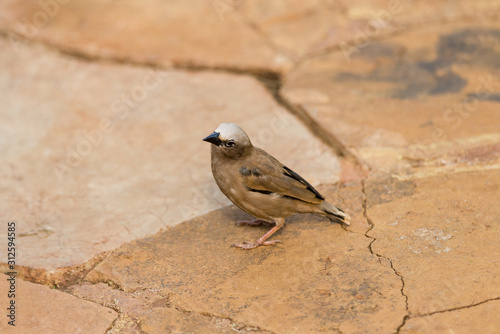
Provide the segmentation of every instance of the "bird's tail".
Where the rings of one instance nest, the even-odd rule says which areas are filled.
[[[321,208],[327,217],[334,221],[348,225],[350,225],[350,216],[340,209],[325,201],[321,204]]]

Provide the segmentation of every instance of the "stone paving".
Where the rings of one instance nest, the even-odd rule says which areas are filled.
[[[0,270],[7,274],[7,222],[16,222],[16,327],[7,324],[9,280],[0,280],[1,333],[409,333],[498,333],[500,329],[499,236],[500,148],[500,3],[494,0],[422,1],[399,0],[383,1],[209,0],[205,1],[125,0],[51,0],[27,2],[4,0],[0,3],[0,144],[1,203]],[[255,145],[264,148],[311,182],[331,202],[346,210],[353,219],[347,228],[313,215],[292,216],[278,235],[283,244],[247,251],[231,248],[230,244],[260,237],[265,229],[236,226],[234,221],[250,218],[221,195],[210,174],[209,145],[200,140],[223,122],[236,122],[247,131]]]

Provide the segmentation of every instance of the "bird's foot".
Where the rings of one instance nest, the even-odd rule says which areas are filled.
[[[250,242],[246,241],[241,244],[233,244],[230,246],[235,247],[245,250],[248,250],[253,249],[259,246],[263,245],[265,246],[270,245],[274,245],[278,243],[281,243],[281,241],[277,240],[264,241],[258,240],[254,242]]]
[[[276,225],[274,223],[270,223],[266,221],[259,219],[253,219],[251,220],[245,220],[237,222],[236,224],[238,225],[255,226],[253,227],[259,226],[263,226],[261,225],[268,226],[272,226]]]

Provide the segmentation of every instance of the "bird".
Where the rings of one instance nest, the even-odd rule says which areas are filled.
[[[230,245],[245,250],[249,250],[261,246],[274,245],[282,242],[278,240],[268,240],[268,238],[285,225],[285,218],[295,214],[313,213],[325,216],[336,222],[346,225],[350,225],[350,216],[342,210],[329,203],[313,186],[297,173],[284,165],[271,155],[263,150],[253,145],[249,137],[243,129],[234,123],[222,123],[209,135],[202,140],[211,144],[211,165],[212,173],[216,183],[223,194],[239,208],[256,218],[252,220],[243,221],[239,224],[253,226],[266,225],[273,226],[268,232],[254,242],[245,242]]]

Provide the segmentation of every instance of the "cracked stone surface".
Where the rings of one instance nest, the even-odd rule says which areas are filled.
[[[162,293],[159,289],[142,289],[133,293],[129,293],[114,289],[104,283],[92,284],[82,284],[73,286],[67,291],[78,297],[92,301],[120,312],[120,317],[111,328],[110,333],[130,332],[135,333],[163,333],[167,332],[182,333],[196,333],[201,327],[205,333],[234,333],[233,328],[245,333],[245,327],[236,324],[227,319],[217,318],[206,315],[184,311],[173,306],[171,295]]]
[[[237,15],[233,15],[234,8],[230,6],[220,6],[217,1],[192,1],[132,0],[120,1],[119,6],[112,0],[102,1],[98,0],[46,1],[52,5],[41,6],[39,2],[28,2],[20,3],[14,0],[6,0],[0,6],[0,26],[4,30],[14,32],[21,35],[21,42],[25,39],[39,41],[56,46],[71,53],[82,53],[90,57],[110,58],[143,63],[153,63],[167,66],[171,64],[194,65],[209,67],[227,67],[243,69],[264,70],[268,69],[280,71],[290,66],[291,62],[282,54],[274,50],[249,26]]]
[[[0,88],[0,221],[16,221],[17,318],[20,332],[143,333],[495,333],[500,329],[498,284],[500,155],[500,2],[496,0],[381,1],[213,0],[198,1],[162,0],[83,1],[43,0],[34,2],[3,0],[0,4]],[[230,204],[217,189],[210,172],[209,145],[200,140],[227,120],[241,124],[257,146],[261,146],[311,182],[329,201],[350,213],[353,222],[347,228],[313,215],[293,216],[275,237],[283,243],[246,252],[229,246],[233,243],[258,239],[268,228],[235,226],[234,221],[251,218]],[[7,280],[0,280],[0,305],[6,310]],[[6,253],[0,252],[0,272],[7,272]],[[8,248],[4,227],[0,233],[0,250]],[[0,332],[13,332],[2,317]]]
[[[64,275],[69,267],[73,271],[95,257],[128,241],[155,233],[161,229],[229,204],[216,187],[210,171],[210,146],[201,140],[223,122],[236,122],[246,129],[254,144],[272,152],[315,184],[338,180],[341,172],[340,160],[301,124],[274,101],[270,93],[253,77],[223,73],[207,72],[160,71],[76,60],[52,52],[42,47],[23,45],[15,52],[2,53],[0,57],[0,85],[4,97],[1,102],[0,143],[2,154],[0,167],[2,200],[0,206],[2,221],[19,221],[19,247],[18,264],[31,270],[28,276],[38,276],[32,269],[55,270],[48,282],[63,284],[67,279]],[[8,50],[9,44],[6,39],[0,39],[0,47]],[[19,126],[26,130],[22,136],[18,136]],[[24,98],[27,90],[31,98]]]
[[[409,310],[411,315],[422,315],[469,305],[500,296],[500,287],[497,282],[500,274],[499,260],[496,256],[500,250],[498,220],[500,213],[497,196],[500,185],[500,171],[467,172],[450,174],[441,174],[412,181],[412,185],[403,186],[404,190],[394,192],[392,196],[393,200],[388,202],[383,190],[377,187],[369,188],[373,181],[367,180],[367,196],[371,200],[367,212],[375,226],[368,234],[376,239],[372,246],[374,252],[390,258],[398,272],[404,277],[405,285],[404,291],[409,300]]]
[[[56,0],[20,3],[14,0],[4,0],[0,6],[0,26],[6,31],[15,32],[25,38],[51,44],[71,52],[83,53],[88,56],[120,59],[130,61],[163,64],[192,64],[208,67],[219,67],[286,72],[301,58],[316,54],[340,46],[349,53],[352,47],[384,36],[404,31],[411,27],[437,22],[478,19],[494,19],[500,14],[500,4],[495,0],[472,2],[468,0],[454,1],[349,1],[299,1],[295,0],[257,1],[225,0],[186,1],[176,0],[165,1],[155,0],[142,1],[134,0],[121,1],[119,7],[112,1],[93,1],[74,0],[69,2]]]
[[[251,24],[259,28],[272,43],[275,48],[288,55],[292,60],[308,58],[312,55],[322,54],[333,48],[340,47],[343,52],[350,54],[354,52],[352,48],[377,39],[383,36],[388,36],[405,31],[410,27],[418,26],[436,22],[477,19],[481,20],[494,19],[500,14],[500,4],[495,0],[472,2],[467,0],[457,1],[434,1],[430,0],[420,1],[386,1],[382,0],[370,1],[363,0],[357,1],[342,1],[338,0],[320,1],[279,0],[275,1],[256,0],[242,2],[240,6],[235,7]]]
[[[495,333],[498,329],[498,321],[497,316],[500,311],[500,300],[494,300],[482,304],[448,312],[438,313],[429,316],[412,319],[407,322],[406,326],[402,329],[400,333],[408,334],[425,333],[455,333],[460,334],[473,333],[479,331],[483,333]]]
[[[98,333],[103,333],[110,327],[117,316],[117,312],[89,301],[85,301],[48,287],[24,281],[18,278],[15,282],[16,290],[16,316],[15,327],[8,325],[4,318],[10,301],[6,296],[11,283],[5,279],[11,276],[0,275],[0,289],[3,295],[0,299],[0,305],[3,312],[0,324],[0,332],[5,333]]]
[[[107,282],[129,293],[145,289],[157,289],[163,294],[169,294],[172,306],[201,314],[209,314],[248,326],[279,333],[314,333],[319,331],[353,333],[362,332],[368,325],[375,331],[394,332],[406,311],[404,299],[400,292],[401,282],[387,263],[366,251],[370,240],[362,234],[346,231],[338,225],[311,215],[293,217],[282,232],[275,236],[284,243],[274,247],[262,247],[252,251],[243,251],[230,247],[231,243],[255,239],[265,232],[265,228],[250,228],[233,225],[236,220],[247,218],[237,209],[229,207],[184,223],[153,237],[127,244],[115,251],[87,275],[86,281],[94,283]],[[361,207],[352,213],[354,221],[363,219]],[[340,189],[341,196],[348,198],[353,192],[349,189]]]
[[[499,144],[500,116],[500,57],[497,46],[500,42],[500,25],[493,23],[476,24],[456,24],[439,28],[431,27],[409,32],[397,37],[360,45],[350,61],[341,51],[306,61],[288,76],[282,92],[290,102],[301,106],[326,129],[340,137],[347,146],[354,148],[358,153],[372,168],[407,174],[407,169],[414,165],[448,165],[456,163],[463,150],[486,150]]]

